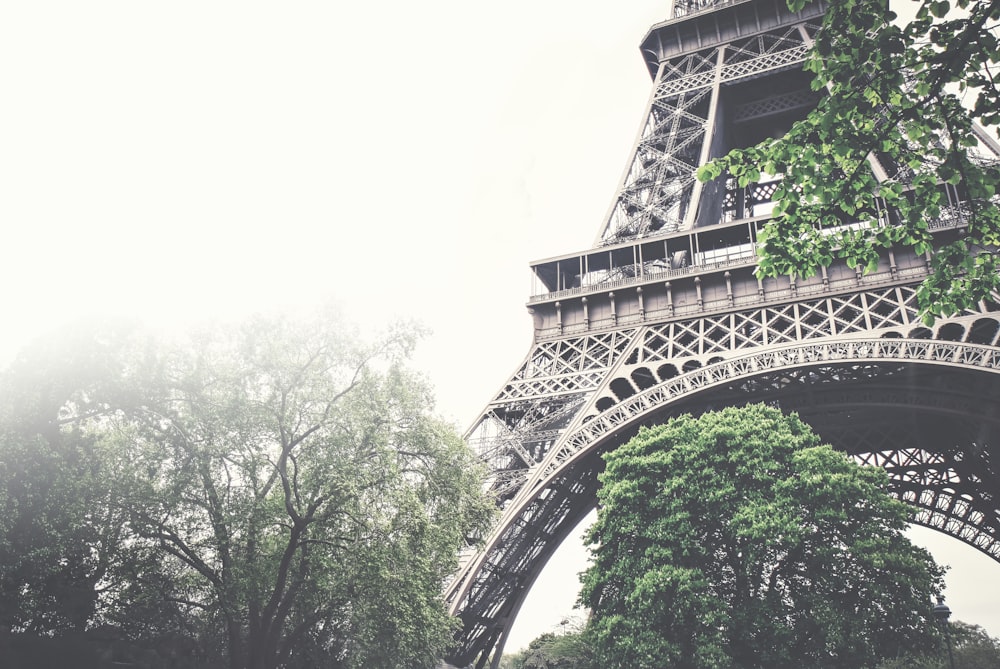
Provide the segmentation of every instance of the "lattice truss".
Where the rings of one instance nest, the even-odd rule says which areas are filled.
[[[655,91],[632,159],[610,215],[601,234],[601,243],[613,243],[647,236],[659,232],[673,232],[689,226],[688,210],[694,205],[695,171],[707,151],[706,142],[711,142],[709,130],[716,121],[711,116],[713,98],[719,95],[719,86],[760,76],[792,67],[804,61],[809,49],[804,36],[814,34],[818,27],[811,25],[800,25],[754,36],[718,47],[664,61],[657,76]],[[762,114],[774,111],[767,106],[789,108],[804,102],[793,96],[783,95],[769,102],[758,102],[756,107],[746,107],[741,112]]]
[[[917,477],[900,469],[889,473],[898,481],[908,483],[910,487],[896,487],[901,498],[917,489],[918,506],[935,514],[917,513],[917,520],[964,540],[1000,560],[1000,510],[996,505],[1000,492],[1000,473],[993,469],[992,457],[1000,448],[1000,353],[995,344],[1000,328],[997,314],[977,320],[966,329],[964,341],[920,340],[886,337],[797,343],[773,349],[746,352],[739,357],[698,368],[626,398],[575,426],[546,463],[541,475],[554,474],[595,443],[612,434],[628,434],[627,427],[639,420],[663,421],[663,408],[688,411],[758,401],[779,403],[784,410],[797,410],[825,439],[851,454],[867,457],[871,464],[892,464],[885,459],[898,450],[924,450],[947,459],[949,470],[946,478]],[[977,497],[979,515],[947,520],[942,498]],[[970,338],[983,331],[987,320],[992,322],[991,343],[971,343]],[[933,505],[920,486],[933,484]],[[951,332],[944,326],[937,331],[938,338]],[[981,523],[976,527],[959,527],[974,520]],[[960,491],[952,484],[962,481],[967,485]]]
[[[904,420],[859,420],[857,416],[846,416],[853,420],[840,422],[838,429],[830,432],[840,447],[853,454],[859,463],[884,469],[889,474],[890,492],[913,508],[912,522],[949,534],[1000,561],[1000,482],[992,459],[998,448],[998,426],[994,423],[988,431],[980,425],[973,429],[968,417],[983,418],[991,414],[976,414],[973,400],[964,407],[954,407],[962,413],[949,418],[931,408],[906,416]]]
[[[467,436],[468,443],[483,457],[492,472],[492,489],[501,501],[512,498],[582,410],[588,418],[643,390],[694,369],[738,354],[804,341],[863,335],[880,329],[892,336],[931,337],[931,331],[919,324],[914,286],[896,286],[669,322],[609,332],[539,342]],[[998,324],[993,318],[981,318],[965,324],[947,323],[940,325],[941,337],[994,345]]]
[[[583,405],[588,394],[600,385],[607,375],[607,370],[614,365],[629,347],[636,331],[632,329],[539,343],[489,406],[481,419],[467,437],[467,441],[487,463],[492,473],[491,488],[501,501],[516,492],[527,478],[528,474],[545,456],[554,442]]]
[[[1000,560],[1000,473],[994,467],[994,458],[1000,451],[1000,417],[996,410],[1000,400],[1000,383],[995,376],[967,375],[941,370],[920,372],[911,363],[820,367],[756,379],[732,390],[756,399],[774,397],[784,410],[796,410],[828,442],[854,457],[859,463],[884,469],[889,474],[891,494],[912,506],[912,522],[936,529],[961,540]]]
[[[599,384],[603,377],[602,371],[613,365],[627,349],[637,330],[632,328],[538,343],[527,359],[500,393],[495,401],[503,401],[543,395],[552,395],[592,388]]]
[[[908,324],[909,319],[885,318],[894,311],[888,308],[873,311],[864,319],[840,319],[841,329],[811,331],[795,328],[801,338],[790,336],[775,345],[737,345],[727,351],[719,342],[728,339],[722,336],[713,342],[717,347],[706,353],[706,338],[696,341],[680,353],[681,359],[670,358],[671,352],[634,349],[601,388],[572,433],[568,433],[546,462],[542,475],[553,473],[607,430],[615,430],[655,408],[687,393],[745,377],[745,391],[763,397],[770,390],[781,390],[795,379],[794,373],[759,376],[763,369],[793,367],[804,362],[834,359],[860,359],[877,355],[894,359],[911,359],[993,369],[1000,359],[993,348],[981,349],[982,345],[995,348],[1000,331],[995,305],[989,305],[990,314],[975,311],[939,325],[936,334],[921,325]],[[718,316],[698,320],[667,324],[658,327],[680,326],[687,332],[709,332],[712,325],[719,326]],[[869,365],[858,362],[851,367],[859,374],[885,369],[885,362]],[[919,344],[914,341],[933,337],[952,342],[969,342],[977,347],[947,346],[943,342]],[[872,294],[868,292],[859,295],[828,298],[829,312],[835,312],[835,304]],[[864,334],[880,330],[881,343],[874,346]],[[901,304],[913,297],[910,288],[896,293]],[[885,303],[892,289],[873,295],[882,298],[871,304]],[[766,380],[782,384],[779,388],[769,389],[758,385]],[[981,412],[994,413],[995,405],[980,407]],[[873,320],[870,314],[881,312],[881,320]],[[819,372],[812,368],[807,374],[814,378]],[[837,382],[848,380],[841,370]],[[728,341],[744,341],[730,335]],[[657,329],[652,326],[645,339]],[[905,345],[890,343],[901,340]],[[798,351],[785,350],[790,346]]]
[[[919,449],[898,449],[866,454],[858,458],[862,463],[880,467],[888,471],[894,494],[914,509],[913,522],[941,531],[975,547],[1000,561],[1000,526],[998,522],[998,507],[996,471],[991,461],[992,451],[996,452],[996,442],[989,444],[972,441],[967,441],[943,451]]]
[[[673,15],[676,17],[682,17],[701,10],[713,7],[717,5],[724,4],[725,0],[674,0],[673,5]]]
[[[597,481],[595,468],[569,472],[548,487],[530,504],[529,508],[508,525],[499,543],[499,549],[490,553],[473,579],[460,615],[470,633],[463,636],[464,647],[456,654],[460,657],[477,647],[491,647],[501,631],[500,627],[488,625],[504,615],[504,609],[515,596],[523,592],[533,580],[533,572],[539,568],[537,560],[540,555],[558,545],[586,509],[581,507],[580,501],[592,499],[596,493]]]
[[[808,300],[649,326],[641,334],[637,348],[630,353],[626,374],[608,384],[608,390],[595,406],[602,411],[627,396],[684,372],[738,352],[807,340],[864,333],[880,329],[903,328],[907,333],[919,325],[915,286],[898,286]]]

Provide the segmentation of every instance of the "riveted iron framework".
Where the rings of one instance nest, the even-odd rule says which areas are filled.
[[[506,635],[530,587],[552,553],[594,505],[601,455],[627,441],[641,426],[662,422],[677,414],[763,401],[797,412],[827,441],[864,463],[886,469],[894,495],[913,506],[913,522],[948,533],[1000,561],[1000,343],[1000,306],[991,302],[926,327],[917,319],[916,286],[928,274],[930,258],[902,248],[883,251],[877,270],[868,273],[837,263],[808,279],[792,276],[761,280],[755,277],[757,235],[767,222],[780,175],[743,189],[724,178],[702,186],[693,176],[697,166],[732,149],[784,131],[817,102],[800,68],[827,5],[819,0],[792,14],[783,0],[677,1],[671,19],[652,27],[640,46],[654,84],[647,112],[619,190],[591,249],[533,263],[534,290],[529,302],[536,334],[528,355],[486,407],[465,438],[490,466],[492,489],[503,512],[494,530],[463,557],[461,568],[445,589],[448,603],[464,624],[452,662],[497,667]],[[929,226],[939,241],[963,235],[965,208],[959,189],[942,184],[951,204]],[[983,134],[982,160],[997,160],[1000,149]],[[883,225],[892,225],[892,213],[873,200]]]

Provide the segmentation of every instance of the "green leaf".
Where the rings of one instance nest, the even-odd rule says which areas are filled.
[[[950,10],[950,2],[947,0],[938,0],[930,3],[930,11],[936,18],[944,18]]]
[[[708,163],[698,168],[696,172],[696,176],[699,181],[705,182],[710,181],[718,177],[721,173],[721,169],[714,163]]]

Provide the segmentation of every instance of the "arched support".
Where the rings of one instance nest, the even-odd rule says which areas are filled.
[[[975,456],[975,434],[990,436],[993,450],[1000,434],[1000,419],[986,419],[980,402],[1000,401],[1000,350],[986,345],[929,339],[861,338],[849,340],[787,344],[732,357],[667,379],[622,400],[602,411],[586,410],[576,417],[505,509],[501,522],[480,553],[448,591],[450,606],[468,625],[457,659],[474,657],[489,643],[489,625],[508,628],[524,594],[513,595],[510,583],[536,572],[560,543],[553,538],[566,532],[549,509],[558,508],[565,517],[578,517],[581,508],[593,506],[593,489],[580,489],[581,481],[593,480],[600,467],[600,454],[625,442],[644,424],[660,422],[679,412],[696,412],[719,406],[763,400],[784,402],[807,420],[818,419],[820,435],[862,461],[887,468],[897,496],[915,506],[914,522],[948,533],[1000,561],[1000,519],[994,495],[1000,497],[997,473],[978,471]],[[874,420],[880,412],[895,426],[903,415],[929,415],[946,428],[985,419],[976,429],[951,443],[886,445],[888,436],[859,422],[848,429],[837,429],[838,416],[867,407],[866,420]],[[968,485],[974,484],[988,499],[985,506],[970,499]],[[945,387],[939,379],[950,379],[951,387]]]

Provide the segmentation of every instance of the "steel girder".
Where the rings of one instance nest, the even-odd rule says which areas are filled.
[[[714,132],[723,103],[720,99],[724,87],[801,66],[807,55],[811,38],[819,28],[815,23],[803,22],[736,39],[702,50],[677,55],[660,61],[647,113],[622,183],[595,245],[609,244],[694,227],[702,186],[694,177],[696,168],[718,152]],[[744,106],[743,113],[761,116],[776,107],[802,106],[800,98],[812,98],[801,91],[789,92],[754,103],[760,108],[755,113]]]

